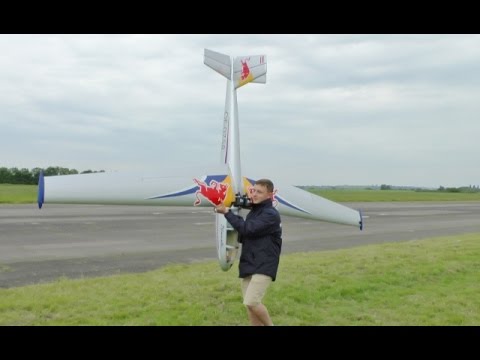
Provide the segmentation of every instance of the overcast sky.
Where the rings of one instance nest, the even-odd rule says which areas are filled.
[[[459,186],[480,184],[480,35],[99,35],[5,35],[0,35],[0,167],[28,168],[58,166],[82,170],[131,171],[163,173],[167,168],[203,166],[207,175],[210,164],[219,164],[226,80],[203,64],[204,48],[234,56],[266,54],[267,58],[267,84],[247,84],[238,90],[242,171],[245,177],[267,177],[296,185],[368,185]]]

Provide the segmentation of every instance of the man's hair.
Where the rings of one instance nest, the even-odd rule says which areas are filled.
[[[268,179],[260,179],[255,182],[255,185],[260,185],[265,186],[268,192],[273,192],[274,189],[274,185],[272,181]]]

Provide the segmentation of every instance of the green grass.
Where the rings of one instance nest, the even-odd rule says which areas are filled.
[[[282,255],[277,281],[270,287],[264,300],[276,325],[469,325],[478,326],[480,322],[480,261],[480,233],[395,243],[374,245],[331,251]],[[249,325],[242,302],[237,268],[223,273],[215,261],[187,265],[171,265],[146,273],[74,280],[62,279],[52,283],[0,290],[0,325]]]
[[[0,184],[0,204],[5,203],[18,204],[35,203],[37,199],[37,185],[22,185],[4,184]]]
[[[328,189],[312,189],[308,191],[330,200],[338,202],[374,202],[409,201],[480,201],[480,192],[474,193],[433,192],[428,192],[405,190],[361,190],[347,189],[343,190],[339,189],[332,190]]]

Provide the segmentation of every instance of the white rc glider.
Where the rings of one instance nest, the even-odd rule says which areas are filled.
[[[194,173],[185,168],[174,175],[161,175],[143,176],[135,174],[105,173],[82,174],[78,175],[44,176],[41,171],[38,186],[38,207],[42,207],[43,203],[124,204],[176,206],[210,206],[225,203],[236,214],[250,207],[249,191],[255,183],[255,179],[242,176],[240,162],[240,146],[238,112],[236,89],[249,83],[266,83],[267,62],[265,55],[233,57],[205,49],[204,56],[204,63],[227,79],[227,87],[221,147],[221,163],[215,172]],[[310,219],[356,226],[363,229],[363,221],[361,212],[318,196],[291,185],[283,185],[276,179],[271,179],[275,185],[273,203],[281,214]],[[219,265],[226,272],[234,263],[239,248],[237,231],[233,229],[222,214],[216,214],[216,237]]]

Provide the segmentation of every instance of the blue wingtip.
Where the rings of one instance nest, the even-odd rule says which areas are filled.
[[[41,170],[39,175],[38,186],[38,199],[37,197],[38,205],[39,209],[41,209],[44,202],[44,175],[43,170]]]
[[[359,222],[360,230],[363,230],[364,225],[362,213],[361,209],[359,209],[360,220]]]

